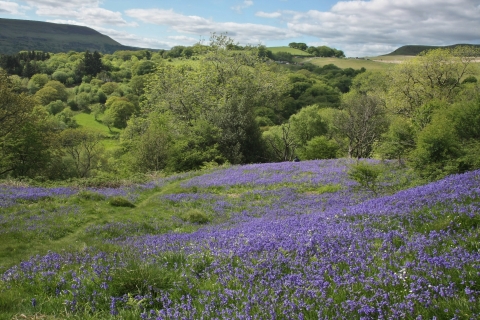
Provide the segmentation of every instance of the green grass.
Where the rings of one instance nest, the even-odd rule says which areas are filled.
[[[392,63],[384,63],[364,58],[359,59],[351,58],[331,58],[313,57],[308,58],[297,58],[294,60],[298,63],[305,63],[307,62],[322,67],[326,65],[331,64],[335,65],[340,68],[344,69],[346,68],[361,69],[362,67],[368,70],[387,70],[394,67],[392,66],[396,65]]]
[[[74,118],[80,127],[87,128],[100,133],[104,136],[102,143],[106,150],[113,150],[119,146],[118,137],[121,131],[116,128],[111,128],[111,130],[106,126],[99,121],[95,120],[93,114],[79,113],[74,116]]]
[[[310,56],[312,55],[304,51],[298,49],[292,48],[285,46],[280,46],[278,47],[268,47],[267,49],[271,51],[271,52],[275,54],[279,52],[286,52],[291,54],[295,56]]]

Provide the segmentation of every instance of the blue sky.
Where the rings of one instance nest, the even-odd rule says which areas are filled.
[[[176,45],[191,45],[203,39],[208,40],[212,32],[225,33],[240,44],[263,44],[269,46],[286,46],[291,42],[303,42],[310,46],[326,45],[342,50],[350,57],[372,56],[389,53],[400,46],[410,44],[437,45],[447,45],[461,43],[480,44],[480,0],[356,0],[352,1],[288,0],[146,0],[140,1],[122,0],[0,0],[0,18],[21,19],[85,25],[111,37],[122,44],[146,48],[168,49]]]

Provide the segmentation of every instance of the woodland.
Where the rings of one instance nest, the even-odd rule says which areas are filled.
[[[168,51],[117,51],[111,54],[85,52],[51,53],[28,51],[0,56],[0,178],[17,179],[38,183],[82,181],[91,184],[113,183],[118,180],[145,176],[154,172],[175,173],[222,165],[291,161],[296,155],[302,160],[344,158],[364,158],[393,159],[415,171],[426,180],[435,180],[447,175],[480,168],[480,119],[479,48],[462,46],[429,50],[388,70],[342,69],[332,64],[321,67],[283,52],[273,53],[264,46],[240,47],[228,36],[213,34],[209,43],[200,43],[190,47],[175,47]],[[343,51],[324,47],[305,47],[293,42],[290,47],[303,49],[311,53],[325,52],[342,57]],[[279,64],[285,57],[292,62]],[[89,123],[78,124],[87,116]]]

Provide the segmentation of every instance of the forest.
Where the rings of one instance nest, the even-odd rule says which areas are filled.
[[[449,174],[466,172],[480,167],[480,119],[479,48],[467,46],[429,50],[386,71],[340,68],[332,64],[320,67],[308,62],[276,63],[277,58],[286,55],[281,53],[274,54],[262,46],[238,46],[229,36],[213,34],[209,43],[199,43],[190,47],[175,47],[168,51],[116,51],[113,55],[88,52],[49,53],[34,51],[0,56],[0,178],[25,180],[34,183],[56,183],[78,181],[94,185],[144,177],[155,172],[170,174],[226,164],[245,164],[290,161],[296,156],[303,160],[344,158],[394,160],[411,169],[427,180],[437,180]],[[80,119],[89,119],[88,124],[79,124]],[[344,53],[339,50],[332,49],[339,57]]]

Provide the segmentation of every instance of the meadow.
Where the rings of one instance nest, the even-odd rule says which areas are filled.
[[[13,184],[0,184],[0,319],[354,319],[477,319],[480,315],[480,234],[480,170],[452,176],[425,185],[410,171],[391,162],[366,161],[384,170],[375,193],[361,187],[347,174],[354,160],[336,159],[217,167],[154,179],[149,183],[125,185],[119,188],[47,188]]]

